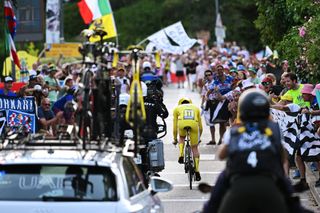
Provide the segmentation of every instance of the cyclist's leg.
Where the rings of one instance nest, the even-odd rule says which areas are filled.
[[[181,163],[183,163],[184,151],[184,146],[185,142],[186,132],[184,129],[184,126],[180,125],[179,126],[178,132],[179,134],[179,158],[178,162]]]
[[[198,126],[192,126],[190,133],[190,142],[192,150],[194,160],[195,164],[195,172],[199,172],[199,162],[200,154],[198,149],[199,135]]]
[[[185,136],[179,136],[179,157],[183,157],[184,155],[184,150]]]

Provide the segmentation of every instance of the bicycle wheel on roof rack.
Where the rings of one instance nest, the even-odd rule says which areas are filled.
[[[93,122],[92,120],[92,116],[90,100],[92,95],[91,94],[91,87],[92,79],[93,75],[91,71],[85,69],[85,73],[83,81],[84,87],[84,91],[82,103],[82,112],[80,116],[80,123],[79,127],[80,131],[80,135],[83,140],[83,142],[89,141],[91,137],[92,127]]]

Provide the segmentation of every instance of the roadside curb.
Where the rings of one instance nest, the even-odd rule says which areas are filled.
[[[319,178],[317,174],[311,170],[309,164],[305,163],[306,169],[306,173],[307,183],[308,181],[310,191],[318,206],[320,206],[320,189],[315,187],[315,183],[318,178]]]

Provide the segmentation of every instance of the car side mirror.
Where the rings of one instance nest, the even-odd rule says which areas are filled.
[[[150,180],[150,185],[151,191],[153,195],[159,192],[167,192],[172,190],[173,188],[173,183],[160,177],[153,176]]]

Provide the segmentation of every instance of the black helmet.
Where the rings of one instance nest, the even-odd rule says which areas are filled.
[[[261,90],[257,89],[250,89],[242,93],[239,99],[239,109],[240,117],[241,121],[246,122],[253,122],[269,118],[269,114],[270,108],[269,99],[265,92]]]

